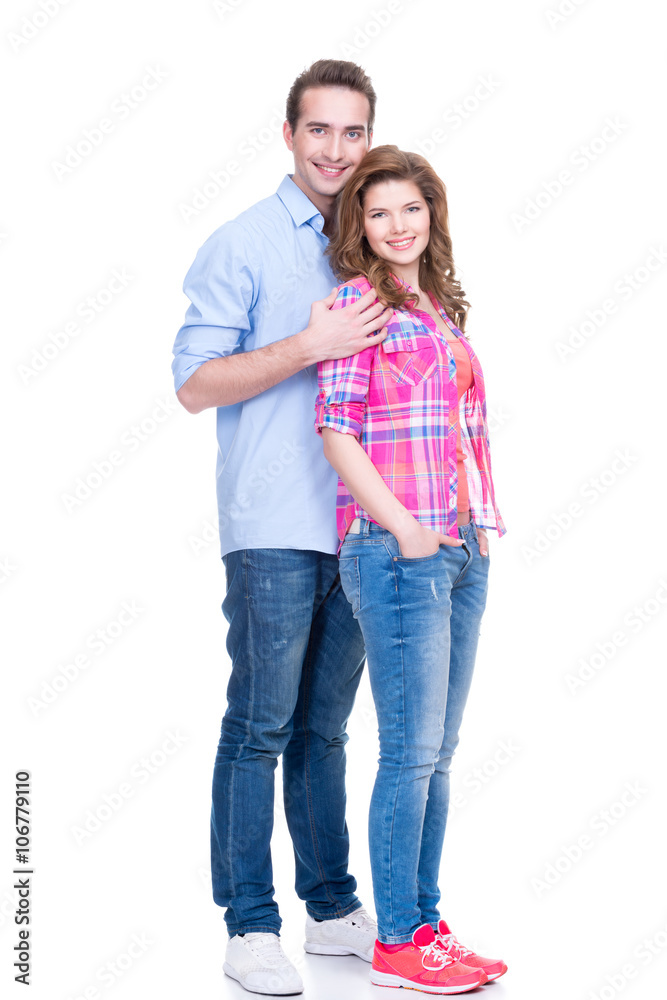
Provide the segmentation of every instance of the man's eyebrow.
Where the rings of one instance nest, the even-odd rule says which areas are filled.
[[[304,127],[308,128],[313,127],[329,128],[333,127],[330,123],[315,121],[311,121],[306,123]],[[367,126],[362,124],[356,124],[352,125],[344,126],[344,131],[360,131],[367,132]]]
[[[364,210],[368,212],[379,211],[386,211],[386,209],[381,207],[377,207],[371,208],[370,207]],[[408,207],[414,204],[418,204],[421,199],[415,199],[402,206],[402,208]]]

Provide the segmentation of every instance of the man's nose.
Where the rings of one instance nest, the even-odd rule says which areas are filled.
[[[332,162],[337,162],[343,158],[342,138],[338,135],[331,133],[325,148],[325,153],[328,159]]]

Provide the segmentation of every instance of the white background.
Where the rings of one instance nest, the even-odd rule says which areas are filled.
[[[456,263],[472,309],[468,329],[488,379],[496,489],[509,534],[491,539],[492,585],[473,689],[464,722],[442,872],[443,912],[463,941],[511,965],[506,978],[484,990],[496,999],[663,997],[667,944],[664,845],[664,686],[667,559],[664,543],[664,325],[659,303],[665,283],[663,36],[652,0],[468,2],[339,0],[336,5],[245,0],[188,3],[72,0],[47,17],[36,1],[3,4],[3,199],[0,252],[4,274],[3,463],[0,608],[6,625],[2,738],[4,743],[0,886],[2,980],[14,977],[12,780],[17,769],[33,772],[32,998],[241,997],[244,991],[221,974],[225,935],[222,913],[211,901],[208,868],[210,782],[228,672],[223,615],[224,574],[215,533],[215,413],[190,416],[175,402],[170,351],[187,306],[181,282],[198,248],[218,225],[276,188],[292,163],[277,127],[293,77],[317,57],[352,58],[368,70],[379,96],[375,141],[426,152],[448,186]],[[364,962],[302,955],[304,908],[294,895],[291,847],[279,809],[274,844],[275,882],[284,922],[283,940],[314,998],[372,995]],[[349,729],[349,826],[360,897],[372,908],[365,823],[378,752],[372,701],[364,680]],[[186,223],[182,206],[232,159],[241,171]],[[57,176],[57,164],[105,117],[112,128],[81,162]],[[128,112],[118,108],[151,69],[153,89]],[[126,286],[106,302],[113,270],[126,273]],[[71,503],[78,481],[89,478],[89,496]],[[82,313],[89,295],[101,310],[90,323]],[[80,834],[96,810],[105,818],[94,832]],[[576,327],[579,345],[561,356]],[[90,646],[99,628],[109,641]]]

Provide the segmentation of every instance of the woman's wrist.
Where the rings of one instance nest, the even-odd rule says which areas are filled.
[[[418,520],[405,508],[399,515],[395,525],[390,529],[400,543],[404,541],[408,542],[418,535],[422,526]]]

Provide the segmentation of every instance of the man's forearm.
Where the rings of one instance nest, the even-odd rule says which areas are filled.
[[[177,392],[178,399],[189,413],[198,413],[208,408],[230,405],[253,397],[320,360],[313,356],[312,340],[302,332],[252,351],[211,359],[200,366]]]

